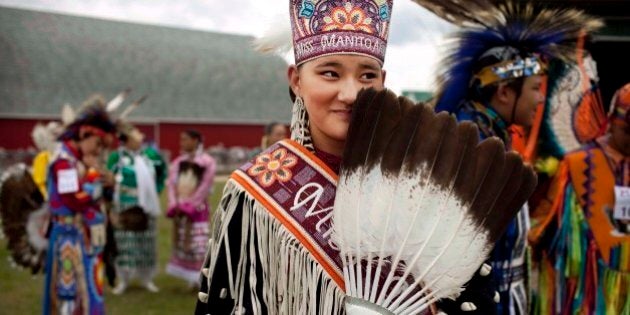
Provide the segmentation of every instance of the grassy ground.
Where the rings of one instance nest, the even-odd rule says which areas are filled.
[[[160,289],[160,293],[149,293],[136,284],[131,286],[122,296],[116,296],[110,293],[111,288],[106,287],[105,301],[107,314],[189,314],[193,312],[196,301],[197,292],[187,288],[185,282],[165,274],[165,267],[171,252],[172,230],[172,222],[163,217],[158,220],[158,255],[159,267],[155,282]],[[29,271],[12,269],[7,261],[8,255],[5,241],[0,239],[0,314],[40,314],[42,306],[43,283],[44,279],[43,275],[31,276]],[[211,198],[212,210],[217,206],[225,183],[218,181],[215,185],[214,192]],[[162,200],[164,206],[165,198],[163,193]]]

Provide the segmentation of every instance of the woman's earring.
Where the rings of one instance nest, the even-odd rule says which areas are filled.
[[[290,129],[291,131],[291,139],[297,142],[309,150],[314,151],[314,149],[310,132],[309,125],[308,114],[302,98],[300,96],[296,96],[293,106],[292,113],[292,117]]]

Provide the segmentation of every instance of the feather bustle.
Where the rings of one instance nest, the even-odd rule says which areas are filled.
[[[20,163],[10,167],[3,174],[0,184],[0,213],[2,226],[1,227],[7,238],[7,248],[16,264],[31,269],[31,273],[36,273],[43,268],[45,248],[41,249],[41,244],[32,244],[30,240],[29,230],[27,226],[32,215],[38,212],[42,212],[41,208],[44,203],[44,199],[32,178],[25,165]],[[43,208],[44,214],[48,211]]]
[[[454,111],[461,101],[466,98],[473,72],[474,65],[485,52],[492,48],[508,46],[515,48],[521,52],[539,54],[549,59],[557,58],[571,63],[575,63],[578,38],[597,31],[603,26],[603,21],[576,9],[550,9],[538,4],[510,1],[497,5],[488,0],[461,1],[457,0],[413,0],[440,17],[465,28],[451,36],[449,53],[441,61],[438,69],[442,69],[436,79],[437,90],[436,95],[436,110]]]

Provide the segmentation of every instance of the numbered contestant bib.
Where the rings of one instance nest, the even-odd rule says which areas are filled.
[[[78,173],[76,169],[64,169],[57,172],[57,182],[58,186],[57,189],[60,194],[71,193],[77,192],[79,190],[79,186]]]
[[[630,220],[630,187],[624,186],[614,186],[615,198],[615,203],[614,207],[613,214],[614,219],[619,220]]]

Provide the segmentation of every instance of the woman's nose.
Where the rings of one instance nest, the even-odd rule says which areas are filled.
[[[353,104],[356,99],[357,94],[362,87],[360,83],[353,79],[347,79],[349,80],[344,80],[340,87],[340,90],[338,94],[338,99],[342,102],[346,104]]]

